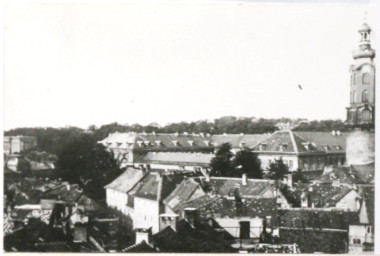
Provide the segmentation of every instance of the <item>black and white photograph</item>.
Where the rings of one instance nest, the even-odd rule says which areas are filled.
[[[375,248],[375,118],[376,36],[379,25],[378,6],[374,1],[293,1],[289,2],[236,0],[74,1],[18,1],[3,3],[3,219],[3,252],[94,253],[282,253],[375,254]]]

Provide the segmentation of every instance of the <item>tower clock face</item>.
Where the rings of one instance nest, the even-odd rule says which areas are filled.
[[[371,71],[371,67],[368,65],[364,65],[362,69],[362,72],[365,73],[370,73]]]

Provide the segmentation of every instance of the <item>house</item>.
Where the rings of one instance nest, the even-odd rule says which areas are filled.
[[[348,186],[352,186],[355,184],[365,184],[366,182],[362,180],[360,176],[352,166],[326,166],[321,177],[320,177],[319,181],[325,183],[344,184]]]
[[[357,222],[354,222],[349,225],[349,248],[348,253],[353,254],[361,254],[375,251],[374,250],[374,190],[374,186],[364,186],[359,189],[363,198],[361,206],[359,212],[359,218]]]
[[[334,133],[322,132],[295,132],[288,129],[283,129],[275,132],[254,146],[252,147],[252,151],[258,155],[264,170],[268,168],[272,162],[281,158],[288,167],[290,171],[295,171],[299,169],[303,171],[322,171],[326,165],[342,165],[345,161],[345,148],[346,134],[333,132]]]
[[[109,207],[115,208],[121,212],[126,215],[133,215],[133,207],[129,207],[131,204],[130,200],[134,200],[129,197],[128,193],[135,185],[145,174],[143,170],[130,167],[128,167],[122,174],[109,184],[105,186],[106,192],[106,202]]]
[[[19,153],[35,148],[37,145],[37,141],[36,137],[32,136],[28,136],[19,135],[15,136],[4,136],[4,142],[3,140],[4,146],[4,154],[9,155],[16,154],[14,153]]]
[[[278,223],[280,242],[287,244],[297,243],[302,253],[313,253],[317,252],[328,253],[348,253],[348,232],[350,223],[358,222],[358,216],[357,212],[349,211],[318,208],[301,208],[291,209],[278,209]]]
[[[149,152],[135,157],[134,164],[136,166],[149,166],[149,168],[156,169],[166,170],[167,169],[174,170],[193,171],[197,171],[203,169],[209,170],[210,166],[211,160],[215,155],[211,153],[203,153],[181,152]]]
[[[113,152],[115,157],[123,166],[132,165],[135,161],[136,156],[144,154],[148,152],[189,152],[210,153],[214,151],[214,147],[212,144],[211,137],[209,136],[185,133],[183,134],[176,133],[172,134],[154,133],[121,133],[117,132],[112,134],[97,143],[104,145],[109,151]]]
[[[184,178],[183,174],[175,173],[168,173],[156,171],[156,172],[150,171],[143,178],[139,180],[128,194],[128,206],[133,207],[134,211],[133,218],[133,229],[142,228],[148,229],[151,228],[153,233],[157,233],[159,230],[159,215],[165,213],[165,206],[163,201],[176,187]]]

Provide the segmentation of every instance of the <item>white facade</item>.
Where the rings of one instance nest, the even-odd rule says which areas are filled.
[[[363,247],[364,242],[365,243],[372,244],[374,243],[374,233],[371,225],[364,225],[366,224],[360,225],[350,225],[349,228],[349,246],[348,253],[351,254],[361,254],[366,253],[366,252]],[[367,251],[367,253],[373,253],[373,251]]]
[[[133,227],[134,229],[138,228],[142,228],[147,229],[152,228],[152,232],[153,234],[158,232],[159,230],[159,222],[160,208],[160,204],[158,201],[146,199],[145,198],[135,197],[134,200],[134,208],[135,212],[133,220]]]
[[[358,193],[354,190],[352,190],[344,196],[336,205],[336,208],[348,210],[353,211],[359,211],[360,207],[360,197]]]
[[[106,191],[106,198],[107,206],[114,208],[120,211],[125,215],[129,215],[133,218],[134,209],[130,207],[127,206],[128,201],[129,197],[127,193],[125,193],[115,190],[107,188]]]

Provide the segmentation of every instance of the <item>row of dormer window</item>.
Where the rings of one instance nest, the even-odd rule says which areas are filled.
[[[148,146],[152,146],[154,145],[159,146],[163,146],[163,142],[158,140],[153,142],[149,141],[138,141],[136,142],[139,147]],[[172,145],[175,146],[180,146],[180,145],[179,141],[172,141]],[[195,145],[194,141],[187,141],[190,146],[195,146]],[[211,145],[210,141],[203,141],[206,146],[210,146]],[[121,142],[116,142],[116,146],[120,147],[123,143]],[[129,147],[133,146],[134,143],[127,143],[125,144]],[[110,146],[113,144],[111,142],[107,142],[107,145]]]

